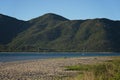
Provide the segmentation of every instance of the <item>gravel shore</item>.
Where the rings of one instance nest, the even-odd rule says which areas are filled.
[[[111,60],[111,57],[81,57],[77,58],[66,58],[50,59],[44,59],[38,60],[22,61],[10,62],[6,62],[4,63],[0,62],[0,80],[56,80],[61,79],[59,80],[64,80],[65,77],[69,76],[73,76],[78,73],[74,71],[67,71],[65,70],[65,66],[75,65],[80,64],[93,64],[102,62],[107,60]]]

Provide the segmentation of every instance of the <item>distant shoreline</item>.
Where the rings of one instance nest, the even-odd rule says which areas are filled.
[[[57,52],[60,53],[120,53],[120,52],[66,52],[68,51],[64,52],[60,51],[62,52]],[[49,53],[47,52],[0,52],[1,53]],[[58,53],[56,52],[48,52],[51,53]]]

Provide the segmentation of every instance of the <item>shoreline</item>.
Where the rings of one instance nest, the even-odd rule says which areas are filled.
[[[118,52],[82,52],[72,51],[74,52],[70,51],[71,52],[67,51],[62,51],[64,52],[58,52],[59,53],[120,53]],[[9,52],[5,51],[6,52],[0,52],[1,53],[49,53],[47,52],[31,52],[33,51],[29,52],[30,51],[26,52],[18,52],[20,51],[12,52],[13,51]],[[56,52],[58,51],[54,52],[48,52],[51,53],[58,53]]]
[[[31,52],[26,52],[28,53],[24,52],[2,52],[4,53],[0,53],[0,62],[10,62],[17,61],[32,60],[36,60],[37,58],[37,60],[41,59],[39,60],[44,59],[48,59],[55,58],[53,59],[60,58],[70,58],[75,57],[73,58],[82,57],[100,57],[115,56],[120,56],[120,53],[103,53],[105,52],[101,53],[97,53],[93,52],[95,53],[86,52],[82,53],[83,52],[70,52],[72,53],[66,52],[58,52],[60,53],[52,52],[49,53],[45,52],[40,52],[42,53],[36,52],[37,53]]]
[[[111,53],[109,54],[114,53],[120,53],[118,52],[69,52],[65,51],[67,52],[0,52],[1,53],[11,53],[9,54],[14,53],[21,53],[22,54],[27,53],[31,53],[40,54],[38,53],[42,54],[51,53],[49,54],[54,53],[62,53],[60,54],[65,53],[91,53],[89,54],[94,53],[92,54],[99,53],[97,54],[102,53]]]
[[[86,57],[70,58],[60,58],[50,59],[30,60],[20,61],[10,62],[0,63],[0,80],[10,80],[8,79],[13,80],[19,80],[17,79],[24,80],[36,80],[34,79],[39,80],[39,79],[42,80],[55,80],[52,78],[57,77],[72,76],[73,74],[77,74],[76,72],[72,71],[67,71],[65,70],[65,66],[69,66],[81,64],[93,64],[100,63],[105,61],[110,60],[113,58],[109,56],[107,57]]]

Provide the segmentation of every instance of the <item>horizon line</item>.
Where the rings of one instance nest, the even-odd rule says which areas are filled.
[[[32,19],[26,19],[28,20],[17,18],[19,17],[9,15],[2,13],[0,13],[0,15],[6,16],[17,19],[17,20],[28,21],[42,16],[48,14],[54,14],[65,18],[69,20],[87,20],[90,19],[90,20],[94,19],[92,20],[97,19],[106,19],[114,21],[120,21],[120,19],[113,19],[105,17],[99,17],[87,18],[81,19],[83,18],[79,19],[73,19],[67,18],[61,15],[54,13],[48,13],[50,12],[43,14],[39,16],[31,18]]]

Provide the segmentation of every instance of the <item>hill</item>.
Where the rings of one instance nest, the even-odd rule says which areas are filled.
[[[6,44],[12,41],[13,38],[17,36],[17,34],[28,28],[27,23],[27,22],[20,20],[18,20],[15,18],[0,14],[0,44]]]
[[[120,51],[120,21],[115,21],[104,18],[99,19],[101,18],[82,20],[70,20],[63,17],[62,16],[51,13],[47,13],[49,14],[46,14],[37,18],[32,19],[28,21],[22,21],[11,18],[11,20],[9,21],[5,20],[6,22],[11,23],[10,21],[13,21],[13,23],[8,25],[10,26],[8,27],[12,27],[14,28],[10,30],[9,34],[4,34],[7,36],[13,34],[15,35],[10,38],[11,39],[5,39],[8,40],[5,45],[7,45],[8,50],[11,51],[74,51],[79,52],[83,51],[88,52],[113,52]],[[3,30],[2,30],[3,32],[6,31],[8,26]],[[17,25],[18,25],[17,28],[19,28],[15,30],[16,26]],[[1,44],[3,42],[1,41],[0,41]],[[0,20],[4,20],[2,19],[0,18]],[[15,25],[14,27],[11,25]],[[15,31],[14,33],[11,31]],[[20,24],[16,23],[19,22]],[[1,23],[0,25],[1,27]]]

